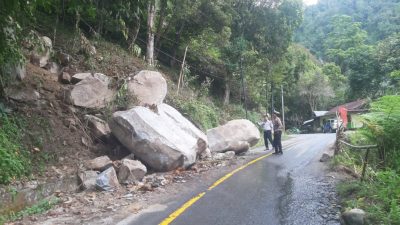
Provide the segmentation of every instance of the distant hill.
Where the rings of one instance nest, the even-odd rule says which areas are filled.
[[[355,22],[360,22],[362,25],[362,29],[368,32],[368,42],[373,43],[382,40],[395,33],[400,32],[400,0],[320,0],[318,4],[307,7],[304,13],[304,21],[296,33],[295,37],[295,41],[307,47],[313,53],[322,58],[323,41],[332,29],[330,22],[333,17],[337,15],[347,15],[352,17]]]

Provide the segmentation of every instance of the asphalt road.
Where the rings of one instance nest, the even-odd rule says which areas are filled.
[[[176,198],[180,200],[152,207],[139,214],[127,219],[120,224],[144,225],[151,224],[159,224],[173,212],[181,207],[183,203],[202,192],[206,191],[204,196],[185,210],[170,223],[176,225],[229,225],[236,224],[253,225],[306,224],[311,225],[316,224],[338,224],[335,213],[331,210],[335,205],[333,187],[324,174],[324,166],[318,161],[322,154],[335,140],[335,134],[308,134],[306,135],[299,135],[283,143],[283,155],[272,155],[244,168],[211,190],[205,191],[213,184],[202,184],[191,193],[184,193]],[[339,209],[333,208],[334,211]]]

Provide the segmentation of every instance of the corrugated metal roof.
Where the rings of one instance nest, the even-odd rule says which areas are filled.
[[[349,111],[363,111],[365,105],[367,104],[368,100],[366,99],[362,99],[355,101],[351,102],[341,105],[335,107],[329,110],[329,113],[336,113],[337,110],[338,112],[339,107],[343,107],[347,109]]]
[[[314,116],[316,117],[320,117],[325,115],[330,111],[313,111]]]

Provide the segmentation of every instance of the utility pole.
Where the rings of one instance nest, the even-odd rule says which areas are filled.
[[[178,80],[177,94],[179,94],[179,92],[181,81],[182,83],[182,87],[183,85],[183,73],[185,72],[183,72],[185,64],[185,60],[188,48],[188,46],[186,46],[183,59],[180,72]]]
[[[275,109],[274,108],[274,97],[273,88],[274,86],[272,81],[271,84],[271,116],[273,114]]]
[[[245,90],[244,81],[243,68],[242,63],[243,65],[243,58],[241,55],[240,62],[240,70],[242,71],[240,71],[242,83],[242,87],[244,100],[244,106],[246,114],[246,119],[248,119],[247,104],[247,100]]]
[[[283,129],[285,132],[285,119],[284,106],[284,102],[283,89],[283,85],[281,85],[281,94],[282,110],[282,119]]]

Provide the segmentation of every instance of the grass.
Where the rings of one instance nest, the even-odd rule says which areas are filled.
[[[14,213],[15,212],[10,213],[7,215],[0,215],[0,225],[4,224],[5,222],[9,222],[21,219],[27,216],[29,216],[37,214],[41,214],[47,211],[53,207],[53,206],[58,204],[61,201],[57,198],[51,198],[49,199],[44,199],[33,205],[24,209],[24,210]]]
[[[2,115],[0,117],[0,184],[7,184],[14,180],[19,178],[30,173],[31,169],[31,164],[29,158],[29,153],[26,151],[21,143],[22,141],[22,135],[23,125],[18,121],[20,121],[17,117],[13,117]]]

